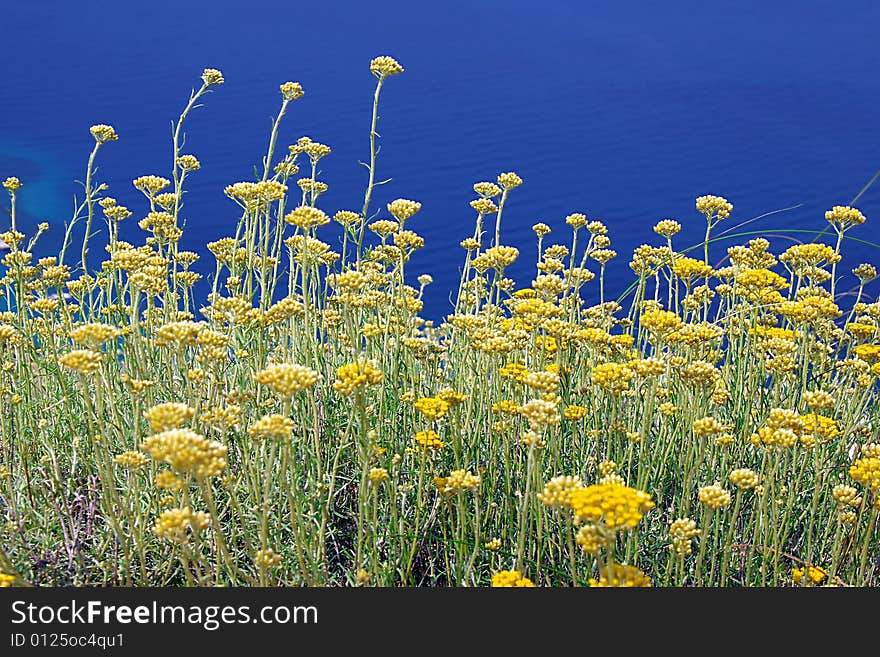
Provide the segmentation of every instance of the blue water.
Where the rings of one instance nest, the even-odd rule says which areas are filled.
[[[47,219],[53,226],[42,248],[56,250],[93,142],[87,128],[93,123],[112,123],[121,139],[101,148],[98,178],[109,183],[110,193],[135,211],[122,236],[140,240],[136,222],[146,208],[129,181],[150,172],[169,176],[171,127],[204,67],[221,68],[227,81],[189,118],[186,151],[196,154],[204,167],[190,179],[183,247],[193,249],[234,231],[238,208],[221,193],[225,184],[248,179],[265,151],[270,122],[279,104],[278,84],[290,80],[302,82],[307,96],[293,104],[281,130],[280,149],[305,134],[334,149],[322,162],[322,177],[331,187],[318,203],[329,213],[362,206],[371,101],[375,81],[367,69],[371,57],[389,53],[406,66],[406,73],[389,80],[383,92],[379,130],[383,137],[377,177],[394,179],[376,192],[375,209],[398,197],[420,200],[424,207],[408,226],[424,235],[428,244],[412,261],[413,274],[430,272],[436,280],[426,293],[426,317],[443,315],[464,254],[457,243],[473,231],[472,184],[512,169],[524,178],[504,212],[503,241],[524,251],[515,276],[527,284],[535,245],[530,226],[541,219],[555,229],[549,243],[571,240],[562,218],[576,210],[607,223],[619,257],[609,265],[609,289],[622,290],[629,281],[628,254],[642,242],[658,243],[650,228],[657,219],[675,217],[685,225],[678,246],[700,242],[705,223],[692,207],[698,194],[722,194],[735,204],[734,215],[719,230],[781,208],[800,206],[750,224],[747,228],[769,232],[787,228],[822,230],[826,208],[849,202],[880,167],[880,49],[876,40],[880,3],[865,1],[825,2],[528,2],[524,0],[335,2],[98,2],[53,1],[8,4],[0,24],[0,178],[16,174],[26,184],[20,195],[25,228]],[[851,235],[880,243],[880,182],[856,203],[870,221]],[[847,246],[847,266],[866,260],[880,264],[880,248],[854,242]],[[771,238],[777,251],[793,243],[790,237]],[[722,258],[726,244],[713,247],[713,260]]]

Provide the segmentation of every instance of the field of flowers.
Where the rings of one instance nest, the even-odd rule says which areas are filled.
[[[113,126],[96,124],[82,192],[58,256],[35,259],[33,249],[49,225],[25,235],[16,225],[16,197],[28,182],[6,177],[11,222],[0,226],[0,503],[0,585],[306,586],[864,586],[878,583],[880,306],[862,293],[877,272],[871,264],[838,271],[846,233],[866,220],[854,207],[836,206],[826,213],[830,243],[801,243],[774,255],[766,238],[731,247],[721,263],[709,261],[712,230],[734,210],[722,196],[698,197],[693,219],[706,223],[705,241],[695,247],[674,243],[682,225],[672,219],[657,222],[652,240],[631,254],[632,284],[618,299],[605,290],[605,266],[616,255],[607,226],[574,211],[556,226],[534,225],[537,258],[530,286],[520,287],[504,273],[524,253],[504,244],[502,214],[524,181],[512,171],[473,185],[474,232],[462,242],[462,276],[442,324],[420,318],[428,274],[409,286],[410,260],[425,243],[418,233],[420,202],[398,198],[377,210],[378,107],[383,86],[404,69],[391,57],[377,57],[369,67],[376,80],[364,207],[334,211],[321,207],[320,162],[332,149],[307,137],[279,148],[279,124],[304,91],[295,81],[280,85],[281,103],[260,173],[224,191],[241,212],[233,233],[206,244],[214,272],[206,283],[193,267],[200,255],[179,248],[185,187],[202,165],[180,149],[188,115],[225,81],[220,71],[208,68],[175,125],[171,169],[132,181],[144,200],[126,209],[94,175],[101,151],[118,138]],[[144,236],[136,245],[120,240],[118,226],[136,220]],[[859,288],[847,308],[837,305],[842,284]],[[332,221],[342,228],[338,245],[322,241]],[[199,299],[194,288],[208,283],[212,292]]]

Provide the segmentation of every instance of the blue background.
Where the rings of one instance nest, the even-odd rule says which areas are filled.
[[[204,168],[190,177],[183,248],[203,251],[204,242],[233,234],[238,208],[221,193],[224,185],[249,178],[265,151],[271,119],[280,104],[279,83],[301,81],[307,96],[293,104],[281,128],[279,150],[304,134],[333,147],[320,168],[330,189],[318,202],[328,213],[362,206],[371,104],[375,81],[367,69],[371,58],[384,53],[399,59],[407,72],[389,80],[383,92],[379,129],[382,145],[377,176],[394,178],[374,196],[374,209],[399,196],[421,201],[424,209],[408,225],[425,236],[428,246],[414,257],[412,274],[431,273],[436,280],[426,293],[426,316],[443,316],[464,255],[457,243],[473,231],[472,184],[512,169],[524,177],[504,213],[503,241],[524,251],[515,276],[526,285],[533,270],[533,223],[540,220],[555,228],[547,243],[571,241],[563,217],[576,210],[607,223],[619,257],[609,265],[610,291],[622,291],[631,278],[627,263],[633,247],[659,241],[650,228],[659,218],[674,217],[686,226],[676,245],[682,247],[701,241],[705,223],[693,208],[696,195],[719,194],[734,202],[734,214],[718,231],[766,212],[800,205],[749,224],[746,230],[824,229],[824,210],[849,202],[880,167],[880,93],[879,2],[528,2],[521,0],[453,2],[168,2],[10,2],[0,22],[2,74],[0,104],[0,178],[15,174],[26,184],[20,195],[25,228],[45,219],[54,224],[42,247],[47,252],[57,249],[93,141],[87,128],[94,123],[112,123],[121,139],[100,149],[98,178],[111,184],[109,193],[135,211],[122,236],[140,240],[136,222],[147,210],[129,181],[142,174],[169,175],[171,126],[205,67],[221,68],[227,80],[187,122],[185,151],[197,154]],[[851,235],[873,242],[880,220],[880,183],[857,203],[870,221]],[[880,260],[876,247],[850,242],[845,265]],[[771,238],[777,251],[791,245],[792,236]],[[713,248],[713,260],[720,259],[736,240]]]

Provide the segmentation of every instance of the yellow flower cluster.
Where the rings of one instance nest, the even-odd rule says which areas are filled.
[[[614,532],[601,524],[588,523],[583,525],[579,528],[575,538],[576,542],[585,553],[596,555],[604,548],[608,546],[609,541],[614,539]]]
[[[299,391],[312,386],[318,381],[318,374],[315,370],[302,365],[286,363],[271,364],[255,374],[254,378],[257,382],[270,387],[277,393],[284,397],[289,397]]]
[[[819,567],[813,566],[809,566],[805,568],[798,568],[796,567],[792,569],[792,577],[794,585],[801,585],[806,581],[807,584],[817,586],[823,583],[827,577],[828,572]]]
[[[759,477],[754,471],[748,468],[740,468],[732,471],[729,476],[730,482],[740,490],[753,489],[757,487],[759,483]]]
[[[880,345],[874,344],[861,344],[854,347],[853,351],[857,357],[870,363],[874,363],[880,361]]]
[[[260,570],[267,570],[279,566],[282,561],[282,556],[274,551],[271,547],[266,549],[262,549],[257,551],[254,557],[254,563]]]
[[[493,214],[497,212],[499,208],[490,198],[480,198],[469,202],[472,208],[482,215]]]
[[[556,392],[560,383],[560,378],[558,374],[546,371],[534,372],[528,374],[522,382],[527,386],[543,392]]]
[[[693,430],[696,435],[705,437],[724,432],[726,429],[725,425],[720,422],[715,418],[711,417],[705,417],[693,421]]]
[[[178,428],[190,420],[195,415],[195,410],[186,404],[177,402],[167,402],[158,404],[144,412],[144,416],[153,431],[156,433]]]
[[[538,499],[546,506],[551,507],[570,506],[571,494],[584,486],[579,476],[561,475],[553,478],[545,484],[542,492],[537,495]]]
[[[780,304],[778,309],[780,314],[795,323],[809,323],[822,320],[835,319],[842,315],[842,311],[832,300],[824,296],[814,295],[808,295],[796,301],[785,301]]]
[[[376,365],[375,361],[362,360],[356,362],[347,364],[338,368],[337,373],[337,379],[333,385],[334,390],[342,395],[349,396],[358,389],[371,385],[377,385],[383,381],[383,375]]]
[[[499,370],[499,375],[504,378],[509,378],[519,382],[523,382],[528,374],[530,373],[528,369],[520,363],[512,362],[502,366]]]
[[[631,588],[652,587],[652,580],[642,571],[635,566],[616,564],[610,564],[610,573],[609,569],[604,567],[600,568],[600,577],[597,581],[594,577],[589,579],[590,585],[594,587],[622,587]]]
[[[324,212],[317,208],[309,206],[299,206],[283,217],[285,222],[296,226],[305,230],[311,229],[328,224],[331,220]]]
[[[566,419],[573,421],[579,421],[586,417],[589,413],[589,409],[582,406],[572,404],[565,407],[563,414]]]
[[[529,579],[523,576],[519,571],[513,570],[503,570],[493,574],[491,581],[491,587],[535,587],[534,583]]]
[[[613,394],[619,394],[628,388],[630,382],[636,373],[626,365],[614,362],[609,362],[597,365],[592,368],[591,378],[593,383],[599,385]]]
[[[304,93],[302,85],[297,82],[288,81],[280,85],[280,91],[284,100],[290,102],[303,97]]]
[[[839,437],[842,433],[839,423],[832,418],[814,413],[810,413],[802,416],[803,422],[803,434],[801,437],[802,442],[807,435],[815,436],[821,442],[827,442]]]
[[[22,185],[21,181],[16,177],[12,176],[5,179],[2,185],[8,192],[13,193],[20,189]]]
[[[728,218],[734,206],[721,196],[706,195],[696,198],[696,209],[710,220],[715,217],[719,220]]]
[[[616,484],[597,484],[571,491],[569,505],[577,520],[601,522],[610,529],[633,529],[647,512],[655,506],[649,493],[630,487]]]
[[[428,418],[432,420],[437,420],[443,417],[449,409],[449,403],[438,397],[423,397],[416,400],[414,404],[414,408]]]
[[[104,124],[97,124],[90,127],[90,132],[98,144],[102,144],[111,141],[118,140],[118,136],[115,130],[112,126]]]
[[[222,73],[220,70],[212,68],[205,68],[201,77],[206,87],[222,85],[225,81]]]
[[[513,263],[519,257],[519,250],[514,247],[506,246],[496,246],[489,249],[472,261],[472,265],[477,269],[489,270],[493,268],[499,271],[503,271],[507,267]]]
[[[714,510],[728,506],[731,501],[731,493],[716,483],[712,485],[700,487],[698,494],[699,501],[705,504],[709,507]]]
[[[490,182],[479,182],[474,184],[473,188],[475,192],[484,198],[493,198],[502,194],[502,189],[494,183]]]
[[[177,157],[176,162],[177,166],[185,172],[191,172],[199,170],[201,168],[201,164],[195,156],[191,154],[185,154]],[[166,204],[169,208],[176,201],[176,197],[170,198],[166,199],[171,202]]]
[[[387,211],[398,220],[402,226],[406,220],[410,218],[418,212],[421,208],[421,203],[405,199],[399,198],[387,204]]]
[[[68,368],[79,373],[86,374],[94,374],[98,369],[102,359],[102,354],[98,352],[88,349],[70,351],[59,358],[59,363]]]
[[[451,388],[444,388],[437,393],[436,397],[447,403],[451,407],[455,406],[462,403],[467,399],[467,395],[458,392]]]
[[[386,468],[372,468],[368,473],[368,477],[371,482],[376,485],[386,482],[389,478],[389,474]]]
[[[658,309],[643,312],[640,317],[640,325],[647,330],[659,335],[673,331],[681,327],[682,323],[681,319],[675,313]]]
[[[171,470],[162,470],[156,474],[155,481],[156,487],[162,490],[177,491],[182,490],[184,486],[184,482],[181,477]]]
[[[14,345],[22,342],[21,334],[12,326],[0,323],[0,345],[7,344]]]
[[[713,274],[713,268],[702,261],[687,257],[678,257],[675,261],[672,267],[673,273],[680,278],[686,280],[694,278],[703,278],[708,277]]]
[[[154,196],[170,185],[170,180],[160,176],[152,175],[147,175],[136,178],[132,182],[134,187],[148,196]]]
[[[149,458],[141,452],[133,451],[126,451],[114,457],[114,462],[120,466],[131,469],[136,469],[144,466],[149,463]]]
[[[543,399],[531,399],[523,405],[520,410],[520,414],[527,419],[532,430],[537,430],[544,427],[557,425],[561,420],[556,403]]]
[[[638,375],[645,378],[655,376],[659,376],[665,373],[667,367],[665,362],[653,356],[642,359],[634,359],[628,362],[628,367]]]
[[[176,471],[182,473],[189,473],[199,479],[204,479],[220,475],[226,467],[226,446],[219,442],[210,440],[188,429],[173,429],[150,436],[143,442],[142,447],[154,460],[167,463]]]
[[[504,399],[498,402],[494,402],[492,406],[492,412],[510,415],[517,415],[521,413],[522,407],[514,401]]]
[[[503,190],[508,191],[523,184],[523,180],[515,172],[506,172],[498,175],[497,181]]]
[[[852,479],[874,491],[880,490],[880,458],[876,457],[865,457],[856,460],[854,464],[849,467],[849,474]]]
[[[283,199],[288,190],[287,186],[275,180],[267,180],[259,182],[239,182],[228,186],[224,189],[224,193],[243,207],[253,209],[264,207],[273,202]],[[246,255],[246,250],[234,250],[235,242],[230,238],[225,238],[217,242],[208,244],[208,248],[217,256],[219,261],[225,262],[239,259]]]
[[[414,439],[416,443],[426,449],[433,450],[443,449],[444,445],[439,436],[434,430],[423,430],[425,431],[420,431],[415,434]]]
[[[863,500],[861,496],[859,496],[858,491],[855,487],[843,484],[837,484],[832,489],[832,497],[838,504],[844,507],[848,506],[851,507],[856,508],[860,506]]]
[[[866,218],[858,209],[848,206],[835,206],[825,213],[825,219],[830,223],[841,228],[845,228],[854,225],[859,225],[865,222]]]
[[[380,56],[373,59],[370,64],[370,70],[376,77],[381,79],[385,77],[401,73],[405,70],[395,59],[389,56]]]
[[[440,493],[446,495],[461,493],[477,488],[481,482],[480,476],[475,475],[464,469],[451,470],[447,477],[434,477],[434,483]]]
[[[187,541],[190,535],[190,531],[194,533],[200,533],[209,527],[211,523],[211,517],[204,512],[192,512],[189,507],[168,509],[162,512],[157,519],[152,529],[153,533],[160,538],[178,543],[183,543]]]
[[[832,408],[835,403],[835,399],[832,395],[824,391],[819,390],[815,391],[809,391],[804,393],[802,398],[806,406],[818,410],[823,410]]]
[[[654,232],[668,239],[675,235],[681,231],[681,224],[677,221],[670,219],[666,219],[658,222],[653,228]]]
[[[295,428],[295,424],[293,420],[287,417],[277,414],[271,414],[269,415],[264,415],[247,430],[248,435],[252,438],[258,440],[285,440],[291,436]]]
[[[691,554],[692,550],[692,539],[700,535],[701,531],[697,527],[696,522],[689,518],[679,518],[670,523],[670,535],[672,539],[672,543],[668,546],[671,551],[680,556],[685,556]]]
[[[111,340],[116,339],[122,335],[121,330],[116,327],[105,324],[97,323],[89,323],[77,327],[71,331],[70,336],[73,341],[79,344],[95,348]]]
[[[134,396],[139,396],[146,390],[152,386],[156,385],[156,382],[148,379],[133,379],[127,374],[121,374],[119,378],[125,386],[128,391]]]
[[[862,456],[869,457],[873,457],[880,458],[880,443],[872,442],[860,446],[860,451]]]
[[[798,442],[804,429],[804,420],[795,410],[775,408],[770,411],[766,426],[761,427],[750,438],[753,445],[782,449],[794,447]]]

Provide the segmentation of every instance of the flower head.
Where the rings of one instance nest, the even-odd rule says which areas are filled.
[[[575,490],[570,495],[569,505],[577,519],[583,521],[601,522],[610,529],[633,529],[647,512],[655,506],[649,493],[633,488],[617,484],[596,484]]]
[[[99,368],[102,358],[102,353],[87,349],[70,351],[59,358],[59,363],[67,368],[82,374],[93,374]]]
[[[875,491],[880,490],[880,458],[876,457],[865,457],[857,460],[849,469],[849,474],[852,479]]]
[[[847,228],[854,225],[863,224],[866,220],[865,216],[857,209],[849,206],[835,206],[825,213],[825,219],[831,224],[840,228]]]
[[[731,501],[731,493],[716,483],[712,485],[701,487],[698,494],[699,501],[705,504],[714,510],[728,506]]]
[[[191,474],[200,480],[220,475],[226,467],[226,447],[221,443],[206,438],[188,429],[173,429],[158,433],[147,438],[140,447],[155,460],[166,463],[178,472]]]
[[[334,390],[339,393],[346,396],[350,395],[358,389],[371,385],[377,385],[383,381],[383,375],[376,365],[375,361],[362,359],[355,362],[344,365],[338,368],[337,373],[337,379],[333,385]]]
[[[740,468],[732,471],[729,476],[729,481],[741,490],[757,488],[759,481],[758,475],[752,470],[748,468]]]
[[[435,477],[434,483],[440,493],[444,495],[460,494],[478,487],[481,483],[481,477],[463,469],[451,470],[447,477]]]
[[[431,397],[429,398],[423,397],[416,400],[413,407],[420,412],[426,417],[432,420],[437,420],[441,418],[446,414],[450,407],[449,403],[438,397]]]
[[[421,208],[420,202],[400,198],[388,203],[387,208],[388,212],[398,220],[401,225],[408,219],[417,213]]]
[[[608,568],[604,567],[600,568],[600,577],[597,581],[594,577],[589,579],[590,585],[594,587],[652,587],[652,580],[643,572],[635,566],[616,564],[610,564],[610,573]]]
[[[193,418],[196,410],[184,403],[174,402],[164,402],[156,405],[144,412],[144,416],[154,432],[160,432],[178,428]]]
[[[299,206],[287,214],[284,218],[285,223],[292,224],[303,229],[309,229],[328,224],[331,220],[323,211],[317,208],[309,206]]]
[[[280,85],[280,91],[284,100],[290,102],[299,99],[305,94],[302,85],[297,82],[292,82],[288,81]]]
[[[727,218],[733,209],[733,205],[727,201],[724,197],[709,195],[696,198],[696,209],[707,217],[711,221],[714,217],[719,220]]]
[[[110,141],[114,141],[118,140],[118,136],[115,130],[112,126],[104,124],[99,124],[91,126],[90,131],[97,143],[102,144]]]
[[[497,180],[499,185],[506,191],[509,191],[523,184],[523,180],[515,172],[506,172],[498,175]]]
[[[583,483],[578,476],[561,475],[551,479],[545,484],[542,492],[538,494],[538,498],[545,506],[552,507],[569,506],[571,501],[571,494],[583,487]]]
[[[187,541],[191,533],[199,533],[210,527],[211,517],[204,512],[193,512],[187,507],[182,508],[175,508],[164,510],[157,519],[152,529],[153,533],[160,538],[174,542],[182,543]]]
[[[389,474],[386,468],[373,468],[368,472],[368,477],[371,482],[376,485],[386,482],[389,478]]]
[[[792,569],[792,579],[794,584],[799,585],[803,585],[805,581],[807,585],[819,586],[827,578],[827,571],[819,567],[813,566],[808,566],[805,568],[798,568],[796,567]]]
[[[654,232],[668,239],[675,235],[681,231],[681,224],[677,221],[670,219],[665,219],[658,222],[653,228]]]
[[[414,439],[417,444],[426,449],[431,450],[438,450],[443,448],[444,444],[440,439],[439,434],[432,430],[424,430],[416,433]]]
[[[377,78],[382,79],[389,76],[398,74],[403,72],[404,68],[400,65],[398,61],[389,56],[380,56],[373,59],[370,64],[370,70]]]
[[[211,68],[205,68],[201,77],[206,87],[222,85],[225,81],[222,73],[220,70]]]
[[[280,395],[288,397],[303,389],[313,386],[318,380],[318,374],[315,370],[302,365],[285,363],[271,364],[254,375],[254,379],[259,383],[269,386]]]
[[[276,414],[271,414],[262,417],[248,429],[247,433],[252,438],[258,440],[283,440],[291,437],[295,426],[294,421],[287,417]]]
[[[530,580],[522,575],[519,571],[513,570],[502,570],[492,575],[491,584],[492,587],[535,587],[534,583]]]

